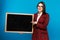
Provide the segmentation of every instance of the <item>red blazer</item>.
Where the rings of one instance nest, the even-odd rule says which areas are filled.
[[[32,40],[49,40],[48,34],[47,31],[47,27],[49,19],[49,15],[47,14],[42,14],[40,18],[39,19],[37,24],[33,26],[34,30],[33,31]],[[37,19],[37,14],[34,14],[34,21],[38,20]]]

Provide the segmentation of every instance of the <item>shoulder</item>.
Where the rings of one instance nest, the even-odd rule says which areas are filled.
[[[36,15],[39,13],[37,12],[35,13],[33,14]]]
[[[38,13],[34,13],[34,16],[37,16]]]
[[[45,13],[44,16],[49,17],[49,14],[47,13]]]
[[[46,18],[44,19],[49,18],[49,14],[48,13],[44,13],[46,14],[43,14],[43,17]]]

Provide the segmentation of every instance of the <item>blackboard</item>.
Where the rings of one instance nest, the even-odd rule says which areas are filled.
[[[21,14],[23,13],[18,14],[14,13],[16,14],[12,13],[7,13],[6,16],[6,24],[5,31],[8,32],[17,32],[28,33],[32,33],[33,31],[32,23],[31,22],[33,18],[32,14]]]

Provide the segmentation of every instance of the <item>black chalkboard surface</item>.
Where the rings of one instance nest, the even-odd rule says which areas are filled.
[[[32,18],[33,18],[31,14],[13,14],[7,13],[6,22],[6,29],[5,27],[6,32],[17,32],[28,33],[32,33],[33,30],[31,20],[32,22]]]

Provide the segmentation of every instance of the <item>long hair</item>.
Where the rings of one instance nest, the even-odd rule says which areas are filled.
[[[38,3],[37,6],[38,7],[40,3],[43,4],[43,14],[47,13],[46,12],[46,7],[44,2],[42,1]]]

